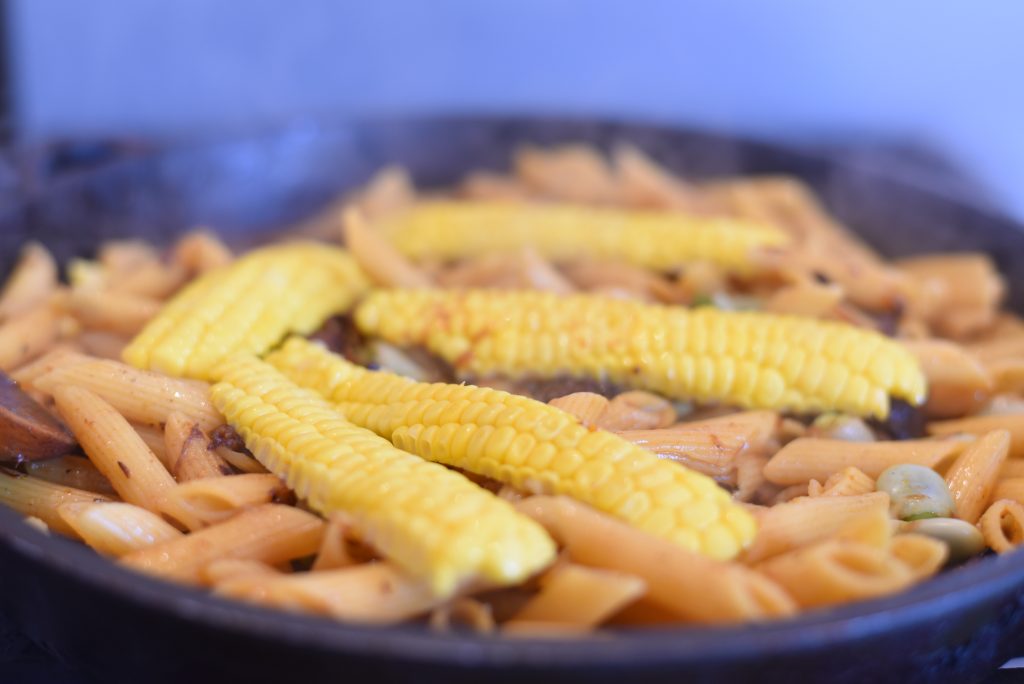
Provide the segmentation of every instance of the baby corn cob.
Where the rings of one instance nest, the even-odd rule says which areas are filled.
[[[565,205],[459,201],[436,201],[417,204],[385,225],[384,230],[400,251],[414,258],[454,259],[532,246],[545,256],[557,260],[577,258],[581,256],[622,260],[653,269],[668,270],[688,261],[708,261],[734,271],[746,271],[751,267],[750,254],[757,248],[781,246],[789,240],[785,233],[769,226],[731,218],[708,218],[674,213]]]
[[[260,249],[229,265],[204,275],[171,300],[123,352],[124,360],[134,366],[177,376],[210,379],[215,366],[232,353],[242,351],[262,353],[289,332],[309,333],[331,315],[347,308],[369,285],[355,261],[343,249],[312,243],[294,243]]]
[[[555,546],[543,529],[502,500],[457,473],[403,451],[378,436],[343,419],[332,406],[316,394],[296,386],[271,366],[248,355],[236,355],[220,366],[221,381],[211,391],[215,405],[239,432],[256,458],[323,514],[339,511],[349,514],[368,541],[408,573],[427,579],[438,595],[448,595],[467,582],[478,581],[500,585],[519,583],[554,560]]]
[[[919,405],[925,397],[926,381],[915,358],[900,345],[876,333],[836,322],[752,312],[726,312],[706,307],[691,310],[587,295],[560,296],[542,292],[393,290],[373,292],[356,309],[356,324],[363,332],[400,346],[423,346],[452,364],[462,374],[553,377],[567,374],[612,380],[616,384],[655,391],[667,397],[800,412],[831,411],[887,418],[891,395]]]
[[[420,383],[394,374],[364,370],[312,343],[294,337],[267,360],[298,384],[314,389],[333,402],[348,420],[370,429],[402,448],[429,459],[499,480],[535,493],[565,494],[611,514],[647,532],[719,560],[733,557],[753,538],[755,527],[754,519],[709,478],[663,459],[608,432],[586,428],[573,416],[553,406],[497,390],[464,385]]]

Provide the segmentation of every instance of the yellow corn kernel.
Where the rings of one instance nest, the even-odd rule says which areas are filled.
[[[644,531],[721,560],[735,556],[753,537],[756,523],[714,481],[605,431],[588,428],[559,408],[498,390],[462,385],[421,383],[389,373],[364,370],[308,341],[294,338],[268,357],[269,362],[298,384],[315,390],[334,403],[346,418],[394,442],[396,446],[426,458],[504,482],[538,494],[565,494],[618,517]]]
[[[899,344],[877,333],[837,322],[753,312],[727,312],[707,307],[692,309],[639,303],[585,294],[561,296],[550,293],[506,291],[386,290],[372,293],[356,308],[355,321],[362,332],[401,346],[422,346],[445,359],[463,376],[499,374],[510,377],[575,375],[608,380],[622,386],[653,391],[667,397],[756,408],[810,412],[832,411],[887,418],[891,395],[919,405],[926,395],[926,382],[916,358]]]
[[[156,370],[171,375],[210,380],[217,364],[235,352],[263,353],[289,332],[305,334],[313,331],[330,315],[343,311],[370,286],[354,260],[343,249],[312,243],[294,243],[259,249],[229,265],[210,272],[196,280],[169,302],[123,352],[125,362],[140,368]]]
[[[368,542],[409,573],[427,579],[438,595],[447,595],[470,582],[505,585],[517,584],[549,564],[555,556],[555,545],[540,526],[514,510],[511,505],[453,471],[400,450],[386,440],[343,419],[331,405],[315,393],[298,387],[271,366],[249,355],[237,355],[222,364],[217,373],[221,379],[212,390],[213,401],[259,461],[322,514],[345,511]]]
[[[700,261],[714,263],[729,270],[744,271],[751,269],[751,254],[755,249],[781,246],[789,241],[784,232],[766,225],[733,218],[712,218],[675,213],[588,206],[467,201],[434,201],[416,204],[387,223],[383,228],[399,250],[411,257],[453,259],[514,250],[529,246],[551,259],[558,260],[588,257],[619,260],[658,270],[670,270],[685,262]]]

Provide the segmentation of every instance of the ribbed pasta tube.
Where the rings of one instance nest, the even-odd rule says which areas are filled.
[[[746,271],[752,267],[751,252],[758,248],[782,246],[788,242],[787,234],[770,226],[740,219],[699,217],[679,213],[592,207],[564,204],[515,204],[504,202],[463,201],[431,201],[417,204],[388,222],[383,229],[400,251],[414,258],[455,259],[531,247],[551,259],[611,258],[654,269],[667,270],[691,261],[711,262],[733,270]]]
[[[311,392],[298,387],[269,365],[243,354],[220,366],[222,380],[213,388],[212,398],[257,458],[315,508],[326,515],[339,510],[348,513],[364,538],[405,571],[428,582],[438,595],[449,595],[467,582],[483,581],[499,585],[519,583],[554,560],[554,544],[541,527],[462,475],[395,448],[391,443],[343,419],[326,400]]]
[[[877,333],[836,322],[752,312],[726,312],[707,307],[695,309],[645,304],[591,295],[562,296],[528,291],[381,290],[369,294],[356,309],[356,322],[361,331],[400,346],[422,346],[450,362],[460,374],[554,377],[565,374],[611,380],[615,384],[651,390],[668,397],[801,412],[835,411],[884,418],[888,415],[890,394],[918,405],[925,399],[926,381],[916,360],[905,348]]]
[[[831,605],[894,593],[914,583],[916,571],[886,550],[860,543],[837,540],[828,540],[812,546],[795,550],[762,563],[757,568],[784,588],[803,608]]]
[[[209,582],[203,572],[207,566],[216,561],[226,559],[255,560],[272,565],[312,554],[318,548],[325,526],[318,517],[295,507],[272,504],[266,504],[245,511],[219,524],[134,551],[121,557],[121,562],[133,569],[175,581],[201,584]]]
[[[751,517],[708,477],[674,464],[609,432],[585,428],[576,418],[553,406],[497,390],[464,385],[419,383],[393,374],[362,369],[312,343],[294,337],[267,360],[299,384],[313,389],[334,402],[347,419],[387,438],[401,448],[429,459],[499,480],[534,493],[565,494],[611,514],[647,532],[718,559],[731,558],[753,538],[755,526]]]
[[[991,504],[980,519],[979,526],[984,537],[986,545],[998,553],[1005,553],[1019,547],[1024,541],[1024,507],[1019,502],[1010,500],[1000,499]]]
[[[171,375],[208,379],[218,363],[234,352],[262,353],[290,331],[305,334],[312,331],[331,315],[342,311],[370,285],[350,255],[342,249],[311,243],[293,243],[256,250],[228,266],[212,271],[196,280],[171,300],[132,342],[124,353],[124,359],[136,367],[155,370]]]
[[[117,557],[166,541],[180,537],[182,533],[153,512],[137,506],[120,502],[69,502],[58,507],[57,511],[63,520],[90,546],[100,553]]]

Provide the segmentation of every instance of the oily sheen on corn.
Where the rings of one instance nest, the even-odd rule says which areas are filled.
[[[888,415],[891,395],[920,405],[926,394],[926,381],[916,359],[902,346],[877,333],[836,322],[755,312],[727,312],[708,307],[690,309],[619,300],[595,295],[560,295],[531,291],[382,290],[369,294],[356,309],[355,321],[362,332],[401,346],[422,346],[450,362],[461,375],[522,377],[528,375],[547,377],[570,375],[607,379],[619,385],[651,390],[671,398],[801,412],[833,411],[884,418]]]
[[[425,458],[486,476],[537,494],[565,494],[617,517],[642,530],[720,560],[734,557],[753,537],[756,525],[750,515],[710,478],[659,457],[607,431],[588,429],[571,415],[555,407],[495,389],[445,383],[422,383],[390,373],[369,371],[348,362],[313,343],[293,337],[267,360],[298,384],[315,390],[333,402],[346,418],[392,441],[397,446]]]
[[[330,315],[344,310],[369,287],[369,283],[352,257],[343,249],[312,243],[292,243],[256,250],[232,264],[202,276],[170,301],[124,351],[123,360],[139,368],[156,370],[171,375],[210,380],[218,363],[234,352],[263,353],[289,332],[305,334],[314,330]]]
[[[343,419],[329,403],[315,393],[297,386],[271,366],[249,355],[238,355],[225,362],[219,371],[220,381],[211,390],[215,405],[238,431],[256,458],[322,513],[345,512],[371,544],[409,573],[427,579],[438,595],[448,595],[470,581],[502,586],[519,583],[549,564],[556,554],[553,542],[539,525],[462,475],[398,449],[384,439]]]
[[[631,210],[571,205],[459,201],[435,201],[416,204],[384,225],[384,231],[400,251],[414,258],[456,259],[531,246],[547,257],[557,260],[585,257],[623,260],[652,269],[667,270],[692,261],[707,261],[735,271],[746,271],[752,267],[751,254],[756,249],[785,245],[788,240],[786,234],[773,227],[736,219],[689,216],[677,213]]]

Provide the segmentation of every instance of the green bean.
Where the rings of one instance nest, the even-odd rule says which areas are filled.
[[[955,504],[944,479],[930,468],[913,464],[901,464],[890,467],[881,473],[876,482],[876,490],[888,493],[890,497],[892,514],[897,518],[908,521],[926,518],[948,518],[955,514]]]

